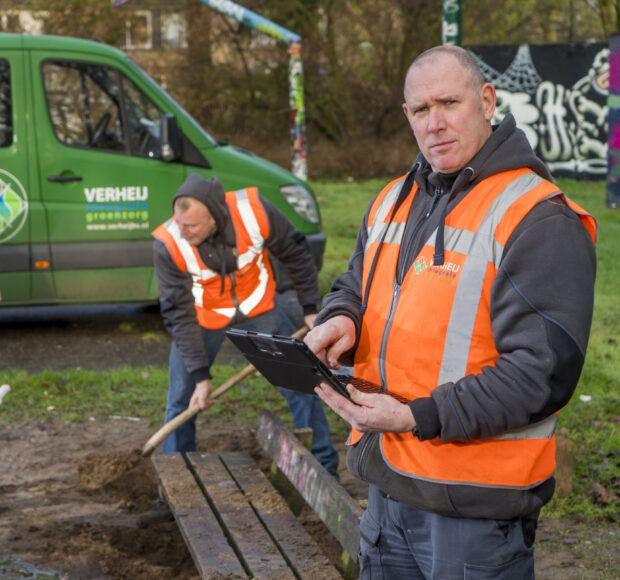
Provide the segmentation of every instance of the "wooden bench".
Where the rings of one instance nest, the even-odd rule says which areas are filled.
[[[292,432],[269,411],[261,411],[256,431],[257,440],[273,461],[274,480],[283,474],[290,485],[317,514],[343,548],[343,574],[334,566],[296,517],[283,496],[262,472],[247,452],[201,453],[188,453],[185,458],[179,453],[153,455],[152,460],[162,496],[170,507],[201,578],[263,578],[271,580],[296,579],[328,580],[354,576],[358,570],[355,561],[359,543],[359,521],[363,510],[325,470]]]

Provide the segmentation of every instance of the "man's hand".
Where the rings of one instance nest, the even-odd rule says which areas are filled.
[[[343,315],[339,315],[329,319],[325,322],[313,328],[306,336],[304,340],[310,349],[325,363],[332,369],[339,369],[338,360],[342,354],[349,350],[354,346],[356,336],[355,325],[349,317]]]
[[[314,322],[317,316],[316,312],[313,314],[308,314],[304,316],[304,322],[307,327],[311,330],[314,326]]]
[[[346,386],[353,403],[338,393],[328,385],[324,383],[314,389],[320,398],[341,417],[360,432],[390,432],[394,433],[411,431],[416,424],[409,406],[400,402],[388,395],[383,394],[363,393],[350,385]]]
[[[189,407],[199,405],[202,411],[207,408],[207,400],[212,390],[211,382],[208,378],[196,384],[196,386],[189,403]]]

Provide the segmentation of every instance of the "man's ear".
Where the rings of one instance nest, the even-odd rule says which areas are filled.
[[[490,83],[485,83],[481,89],[481,99],[484,115],[487,122],[492,120],[496,105],[496,92],[494,86]]]

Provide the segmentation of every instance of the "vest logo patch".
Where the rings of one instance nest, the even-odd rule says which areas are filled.
[[[432,258],[430,260],[424,256],[420,256],[414,261],[413,265],[415,274],[451,282],[455,282],[460,273],[461,265],[453,262],[446,262],[441,265],[434,265]]]
[[[417,275],[425,271],[428,267],[428,265],[425,257],[420,257],[414,262],[413,267],[414,265],[415,274]]]
[[[455,282],[460,272],[461,265],[451,262],[446,262],[441,265],[437,265],[431,264],[428,270],[427,275],[432,275],[434,278],[441,279],[452,282]]]

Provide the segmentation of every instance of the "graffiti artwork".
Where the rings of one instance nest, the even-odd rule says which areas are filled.
[[[609,44],[610,52],[609,59],[610,73],[608,103],[609,111],[608,164],[607,187],[607,206],[615,209],[620,207],[620,35],[611,35]]]
[[[609,46],[604,43],[584,44],[556,44],[474,47],[468,48],[478,60],[485,80],[494,84],[497,94],[497,106],[493,122],[498,123],[507,113],[512,113],[537,154],[544,160],[554,177],[568,177],[580,179],[605,179],[607,172],[607,155],[608,115],[607,96],[609,88]]]

